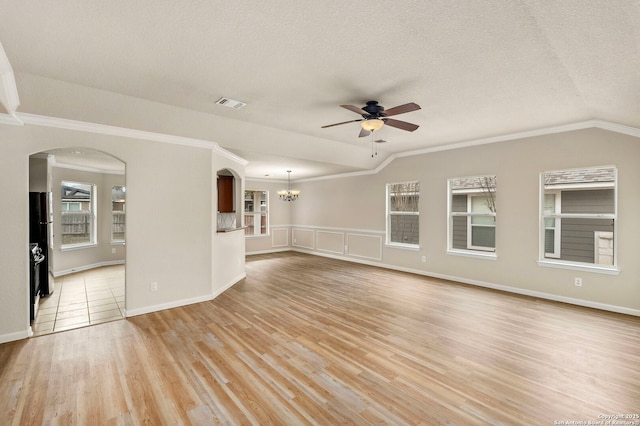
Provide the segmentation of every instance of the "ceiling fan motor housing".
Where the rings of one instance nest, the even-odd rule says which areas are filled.
[[[378,101],[368,101],[364,107],[361,109],[365,111],[370,115],[367,116],[363,115],[364,118],[376,118],[380,117],[384,110],[384,107],[378,104]]]

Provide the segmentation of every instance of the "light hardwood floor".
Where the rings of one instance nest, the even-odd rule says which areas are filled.
[[[640,318],[534,299],[445,281],[297,253],[284,253],[248,257],[246,278],[212,301],[0,345],[0,416],[5,424],[299,424],[552,425],[556,421],[595,421],[602,415],[639,413],[640,409]]]

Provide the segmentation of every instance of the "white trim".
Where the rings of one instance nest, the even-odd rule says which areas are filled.
[[[447,144],[416,150],[393,154],[386,159],[374,169],[323,176],[297,180],[291,182],[307,182],[377,174],[393,161],[398,158],[413,156],[451,150],[495,143],[535,137],[593,128],[601,129],[617,133],[640,138],[640,128],[633,127],[598,119],[589,120],[562,125],[546,127],[528,131],[513,133],[486,138],[463,141],[455,143]]]
[[[27,113],[16,113],[16,118],[27,124],[85,132],[138,139],[150,141],[203,148],[207,148],[244,166],[248,165],[248,161],[222,148],[216,143],[211,141],[145,131],[73,120]]]
[[[390,243],[385,243],[385,247],[392,248],[408,250],[415,251],[419,251],[420,249],[420,245],[418,244],[405,244],[392,242]]]
[[[590,301],[519,288],[448,275],[410,268],[400,267],[374,262],[335,256],[323,253],[305,251],[292,249],[292,251],[300,252],[325,257],[378,267],[430,277],[452,281],[486,288],[548,300],[613,312],[636,316],[640,316],[640,310],[636,309]]]
[[[535,130],[508,134],[487,138],[470,140],[400,153],[390,155],[374,169],[295,180],[290,182],[307,182],[377,174],[397,158],[426,154],[469,147],[507,141],[592,128],[596,128],[640,138],[640,129],[633,127],[597,119],[585,121],[563,125],[547,127]],[[222,148],[215,142],[138,130],[45,116],[18,112],[11,114],[0,114],[0,124],[22,125],[29,124],[95,133],[133,138],[174,144],[209,148],[226,157],[243,165],[247,165],[248,161]],[[246,180],[270,182],[274,180],[263,180],[259,178],[245,177]]]
[[[63,245],[60,247],[60,251],[63,252],[69,251],[80,250],[90,248],[94,248],[98,246],[98,243],[92,242],[90,243],[81,243],[70,245]],[[94,220],[95,222],[95,217]]]
[[[292,230],[292,238],[291,245],[295,247],[307,248],[308,249],[315,250],[315,230],[311,229],[312,230],[304,229],[298,229],[298,227],[294,227]],[[295,242],[296,238],[295,237],[295,231],[297,230],[302,231],[311,232],[312,240],[312,247],[301,245]]]
[[[538,266],[575,270],[589,272],[612,275],[618,275],[622,271],[616,266],[604,266],[600,265],[566,261],[560,260],[539,260],[537,262]]]
[[[126,316],[127,318],[131,317],[178,307],[209,301],[214,299],[237,283],[238,282],[246,277],[246,273],[243,273],[233,279],[222,288],[208,295],[201,296],[173,301],[169,302],[126,311]]]
[[[126,263],[125,260],[115,260],[111,261],[108,261],[95,263],[81,266],[64,270],[56,271],[53,272],[53,276],[57,278],[58,277],[74,273],[88,270],[106,266],[121,265]]]
[[[554,224],[553,228],[548,228],[545,223],[546,216],[544,212],[545,204],[544,198],[548,195],[554,195],[554,215],[561,213],[561,191],[547,191],[546,189],[542,191],[541,198],[540,222],[539,224],[542,234],[540,238],[541,246],[538,251],[542,253],[539,259],[550,258],[560,258],[562,224],[559,217],[553,217],[554,220]],[[548,253],[545,251],[546,247],[546,233],[547,229],[553,229],[554,233],[554,249],[553,253]]]
[[[56,162],[55,158],[51,163],[51,167],[75,170],[80,171],[91,172],[103,174],[118,175],[124,175],[126,174],[124,170],[117,170],[101,169],[92,167],[82,166]]]
[[[5,96],[0,96],[0,100],[4,98],[3,105],[9,114],[15,117],[14,114],[20,104],[18,92],[14,73],[9,60],[1,43],[0,44],[0,90]]]
[[[329,231],[321,230],[317,230],[315,231],[316,239],[316,250],[321,251],[332,253],[340,254],[344,254],[345,240],[345,233],[343,232]],[[336,251],[320,248],[318,244],[318,236],[322,234],[333,234],[340,235],[341,237],[341,249],[340,251]]]
[[[34,334],[29,326],[28,329],[22,331],[9,333],[0,335],[0,344],[26,339],[32,336]]]
[[[291,251],[291,249],[289,248],[285,248],[283,249],[276,249],[262,250],[258,251],[246,252],[245,255],[248,256],[263,254],[279,253],[282,252]]]
[[[566,184],[548,185],[550,184],[545,185],[545,190],[583,190],[596,189],[611,188],[615,188],[615,182],[596,182],[592,183],[578,183],[572,184],[568,183]]]
[[[272,247],[289,247],[289,227],[273,227],[272,225],[271,230],[271,241]],[[286,235],[286,244],[275,244],[276,233],[283,231],[284,231]]]
[[[296,228],[306,228],[318,230],[333,230],[341,232],[357,232],[361,233],[380,234],[385,234],[385,231],[374,230],[364,229],[349,228],[329,227],[321,226],[299,225],[295,225]],[[287,225],[291,227],[294,227],[294,225]]]
[[[455,249],[448,249],[446,252],[447,254],[465,257],[485,259],[488,260],[497,260],[497,255],[495,251],[481,250],[475,251],[471,250]]]
[[[357,234],[347,233],[347,241],[346,239],[347,250],[346,255],[352,257],[362,258],[367,259],[372,259],[381,261],[383,253],[383,245],[382,247],[383,241],[382,236],[369,235],[363,234]],[[349,250],[351,246],[349,240],[350,240],[350,236],[357,237],[377,238],[379,242],[378,244],[379,252],[379,256],[377,257],[366,256],[354,254]]]
[[[0,124],[4,124],[20,126],[24,126],[24,123],[13,114],[9,115],[10,114],[6,114],[0,113]]]

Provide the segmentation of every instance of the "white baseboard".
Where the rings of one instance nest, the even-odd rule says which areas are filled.
[[[224,286],[221,288],[213,292],[213,294],[211,298],[211,300],[216,298],[217,297],[225,291],[230,288],[238,282],[243,279],[246,278],[246,273],[244,272],[242,273],[231,280]]]
[[[150,313],[174,308],[212,300],[213,297],[210,295],[205,295],[192,298],[177,300],[161,304],[148,306],[137,309],[127,309],[125,313],[126,317],[131,317]]]
[[[30,326],[27,330],[0,335],[0,344],[25,339],[31,336],[32,335],[31,328]]]
[[[249,256],[253,255],[264,254],[276,253],[281,252],[292,251],[290,247],[286,247],[281,249],[276,249],[264,250],[260,251],[246,252],[245,255]]]
[[[425,276],[453,281],[522,295],[580,306],[618,313],[636,316],[640,316],[640,310],[597,302],[530,290],[459,277],[410,268],[399,267],[378,262],[374,262],[365,260],[310,251],[296,248],[291,250],[298,252],[325,257],[394,270]]]
[[[100,262],[97,263],[86,265],[81,266],[65,270],[52,272],[54,277],[58,277],[78,272],[84,271],[101,267],[106,266],[118,265],[125,264],[125,260],[116,260],[112,261]]]
[[[150,313],[174,308],[212,300],[241,280],[247,276],[243,273],[233,279],[223,287],[210,294],[191,298],[178,300],[156,305],[154,305],[132,310],[127,309],[125,313],[125,317],[131,317]]]

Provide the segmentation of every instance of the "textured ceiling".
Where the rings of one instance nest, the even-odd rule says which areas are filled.
[[[247,175],[256,178],[275,171],[282,178],[289,167],[296,178],[377,167],[387,155],[592,119],[600,119],[640,128],[640,1],[592,0],[424,1],[378,2],[326,0],[322,2],[260,1],[113,0],[108,2],[79,0],[29,2],[0,0],[0,40],[16,75],[33,75],[136,97],[230,119],[226,121],[258,127],[240,142],[211,133],[210,139],[248,159]],[[421,125],[413,134],[386,126],[374,136],[389,141],[379,147],[380,155],[371,160],[370,138],[358,138],[358,123],[322,129],[322,125],[360,118],[338,104],[361,105],[374,98],[387,108],[414,101],[423,109],[395,117]],[[248,103],[238,111],[213,104],[221,95]],[[300,140],[278,149],[280,142]],[[18,111],[30,108],[29,99]],[[327,151],[319,161],[318,149]]]

